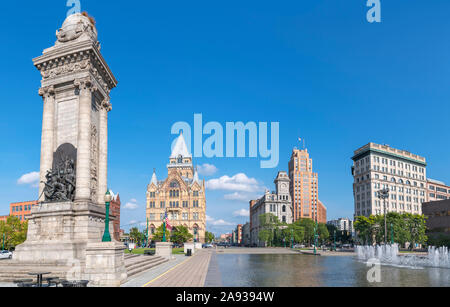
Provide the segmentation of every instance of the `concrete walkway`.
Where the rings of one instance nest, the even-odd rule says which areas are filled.
[[[214,251],[212,250],[198,250],[195,254],[166,272],[145,284],[144,287],[204,287],[208,271],[211,258]]]
[[[173,255],[175,258],[167,262],[159,265],[138,275],[131,278],[125,283],[120,286],[122,287],[141,287],[145,285],[149,281],[154,279],[168,271],[174,267],[187,260],[187,257],[184,255]]]

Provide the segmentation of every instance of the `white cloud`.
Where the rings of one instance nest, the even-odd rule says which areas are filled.
[[[210,176],[215,174],[218,170],[219,169],[215,166],[214,165],[205,163],[205,164],[198,166],[198,173],[203,176]]]
[[[229,200],[233,200],[237,201],[248,202],[251,200],[257,198],[255,197],[257,196],[244,193],[238,192],[234,192],[236,193],[228,194],[224,195],[224,199]]]
[[[134,210],[138,208],[137,200],[135,199],[131,199],[130,201],[125,204],[124,209],[130,210]]]
[[[207,225],[212,226],[232,226],[237,225],[232,223],[224,221],[223,219],[219,219],[217,220],[209,216],[206,216],[206,219]]]
[[[249,214],[249,210],[243,209],[239,210],[238,210],[234,212],[233,213],[234,216],[243,217],[249,217],[250,213]]]
[[[30,172],[32,173],[25,174],[22,176],[17,180],[17,184],[22,185],[30,185],[34,188],[38,187],[39,185],[40,177],[40,173],[38,172]]]
[[[212,179],[207,181],[206,185],[207,189],[212,190],[219,190],[234,191],[252,193],[258,192],[262,192],[266,189],[254,178],[249,178],[245,173],[240,173],[230,177],[225,175],[217,179]]]

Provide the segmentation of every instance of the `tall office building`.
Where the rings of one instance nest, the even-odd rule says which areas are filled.
[[[354,194],[354,206],[355,216],[362,216],[379,215],[384,213],[384,202],[378,198],[378,191],[384,189],[389,188],[389,199],[386,199],[386,208],[387,212],[391,212],[421,214],[421,204],[426,201],[427,184],[426,177],[426,159],[420,156],[406,151],[393,148],[388,145],[382,145],[370,143],[354,151],[352,173],[354,180],[353,186]]]
[[[313,172],[313,162],[310,157],[307,149],[299,150],[294,148],[289,164],[290,191],[293,207],[294,222],[302,218],[310,218],[319,223],[326,223],[326,207],[319,201],[318,190],[318,174]]]

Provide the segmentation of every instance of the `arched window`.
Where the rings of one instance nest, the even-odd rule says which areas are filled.
[[[183,162],[183,158],[180,154],[177,159],[178,164],[182,164]]]
[[[170,183],[170,187],[173,188],[179,188],[179,183],[177,181],[173,181]]]
[[[393,177],[390,179],[392,180],[390,181],[395,183],[396,181],[397,180]]]
[[[406,182],[407,185],[411,185],[410,181],[408,179]]]
[[[402,179],[399,179],[399,183],[403,184],[404,183]]]

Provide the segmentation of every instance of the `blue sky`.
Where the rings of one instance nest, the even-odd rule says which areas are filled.
[[[109,187],[122,196],[122,225],[144,221],[146,187],[155,167],[161,180],[165,175],[171,144],[175,137],[169,131],[178,120],[193,123],[194,113],[203,113],[204,122],[215,121],[223,123],[230,121],[280,122],[280,163],[277,169],[261,169],[259,159],[196,159],[195,164],[213,164],[218,171],[202,178],[208,180],[244,173],[248,178],[248,188],[255,194],[266,187],[273,189],[273,180],[278,170],[286,170],[290,154],[299,137],[305,138],[319,176],[319,197],[328,208],[328,219],[353,215],[352,179],[350,169],[353,150],[369,142],[385,143],[427,157],[429,177],[450,183],[449,102],[450,6],[449,0],[419,1],[382,1],[382,23],[370,24],[366,20],[365,0],[341,1],[252,1],[107,1],[81,0],[82,9],[95,17],[104,56],[120,84],[112,93],[113,110],[109,122]],[[65,0],[53,1],[8,1],[2,4],[3,13],[0,19],[1,57],[3,61],[0,76],[1,101],[0,126],[0,215],[9,213],[9,203],[37,199],[37,189],[30,184],[17,184],[21,175],[39,171],[42,101],[38,94],[40,76],[30,60],[55,43],[55,32],[61,25],[68,9]],[[219,233],[231,230],[233,224],[245,222],[248,218],[234,214],[249,207],[247,202],[227,199],[233,190],[207,190],[209,230]]]

